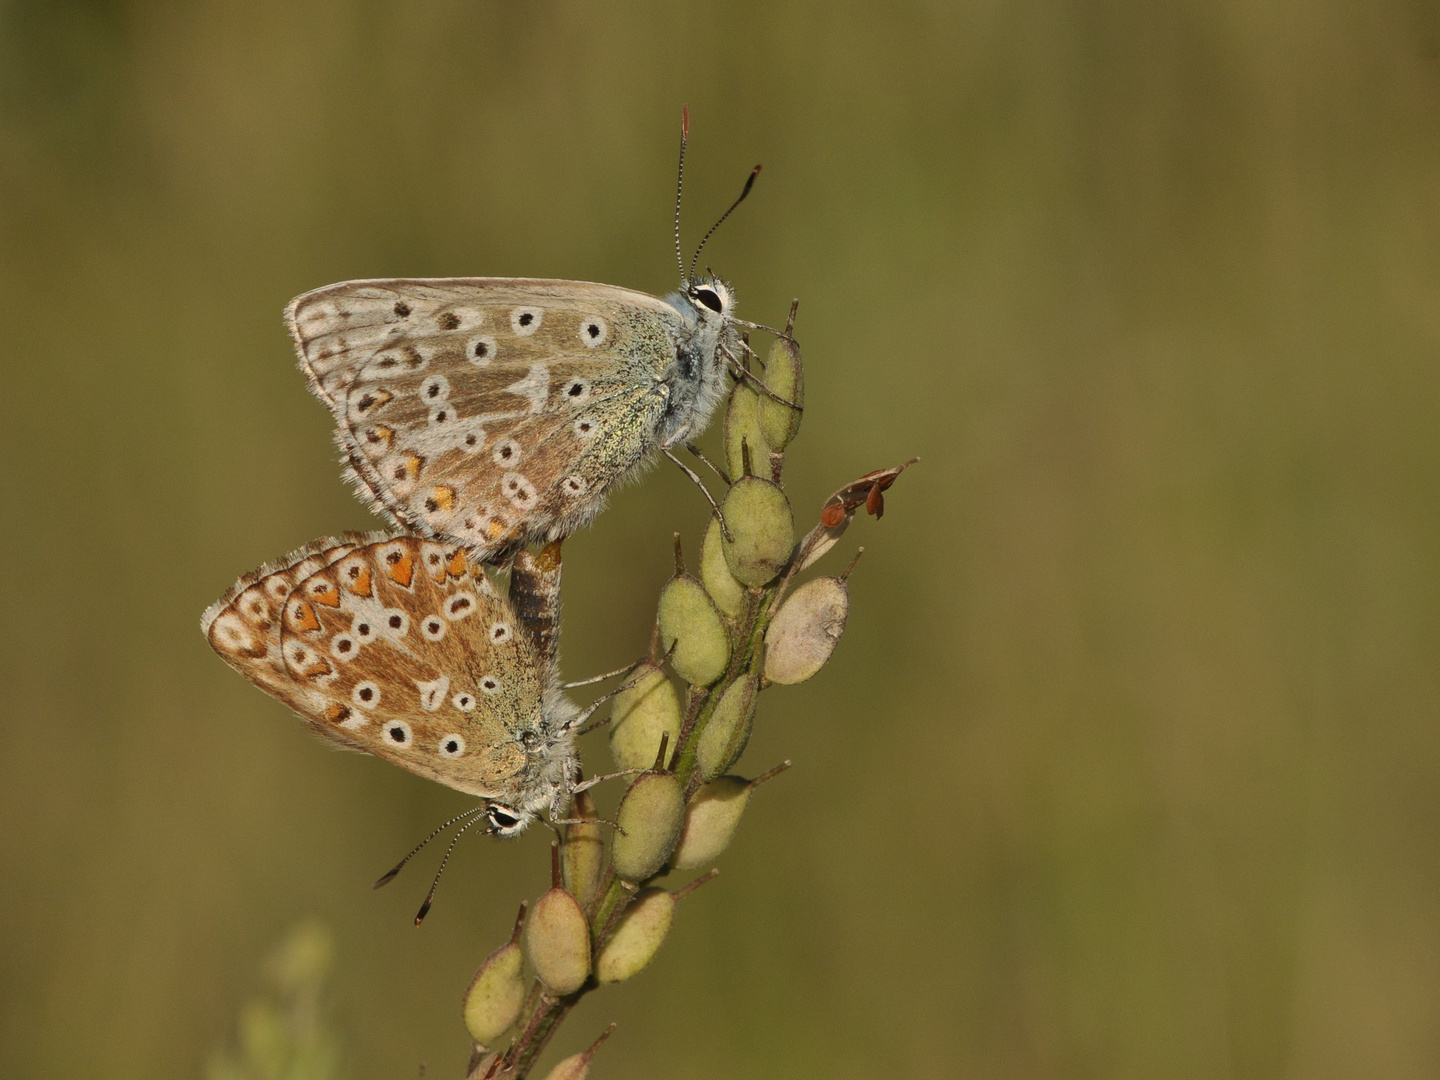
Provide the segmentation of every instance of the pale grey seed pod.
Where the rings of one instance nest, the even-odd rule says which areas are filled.
[[[682,718],[679,699],[674,685],[657,664],[645,663],[630,676],[630,684],[616,695],[612,707],[609,741],[612,757],[618,769],[646,769],[653,763],[663,733],[668,733],[672,746],[679,733]]]
[[[819,577],[799,587],[782,605],[767,629],[764,675],[772,683],[793,684],[805,681],[815,674],[830,657],[845,627],[848,615],[848,591],[845,581],[836,577]]]
[[[596,960],[596,979],[602,984],[619,982],[630,978],[646,967],[661,946],[671,927],[676,903],[675,897],[665,888],[651,887],[641,891],[626,909],[612,936],[599,951]]]
[[[768,353],[762,383],[772,394],[803,408],[805,390],[800,351],[797,341],[777,337]],[[803,414],[799,408],[793,408],[760,393],[757,404],[759,426],[770,450],[783,450],[798,432]]]
[[[590,1062],[598,1049],[613,1031],[616,1025],[612,1023],[586,1051],[569,1056],[558,1063],[546,1075],[545,1080],[585,1080],[589,1073]]]
[[[779,486],[766,479],[745,476],[730,487],[721,509],[733,540],[722,540],[722,550],[729,570],[740,583],[753,587],[764,586],[774,579],[787,562],[794,546],[794,522],[790,504]]]
[[[710,864],[727,849],[732,840],[753,790],[789,767],[791,763],[786,761],[751,781],[733,775],[721,776],[699,789],[692,798],[687,809],[681,837],[671,861],[672,868],[680,870],[694,869]]]
[[[724,423],[724,436],[727,471],[732,479],[738,479],[750,472],[768,473],[769,451],[760,423],[759,393],[742,381],[733,388]],[[749,469],[745,464],[748,457]]]
[[[511,940],[490,954],[472,979],[463,1001],[463,1018],[468,1031],[475,1042],[486,1047],[496,1042],[513,1026],[521,1010],[526,990],[523,974],[523,959],[518,942],[527,905],[522,904]]]
[[[626,882],[641,882],[655,875],[665,864],[675,847],[682,827],[685,807],[681,783],[672,773],[653,771],[640,775],[626,792],[617,811],[616,821],[619,827],[612,842],[611,861],[617,875]]]
[[[588,908],[597,893],[604,866],[604,847],[600,821],[595,820],[596,810],[589,791],[582,791],[575,796],[569,816],[582,821],[564,826],[564,841],[561,848],[561,864],[563,885],[583,908]]]
[[[703,541],[701,557],[701,580],[712,599],[721,612],[730,617],[737,617],[745,606],[746,587],[735,579],[726,563],[722,545],[723,536],[718,518],[712,516]]]
[[[709,720],[699,736],[696,746],[696,765],[702,780],[709,781],[726,772],[742,754],[750,736],[755,713],[759,679],[757,675],[746,675],[725,688]]]
[[[548,994],[553,997],[562,997],[579,989],[588,978],[591,970],[591,944],[589,926],[582,909],[575,897],[558,885],[543,895],[536,902],[525,933],[526,952],[533,968]]]
[[[723,674],[730,660],[731,644],[722,616],[700,582],[688,574],[675,575],[661,590],[658,616],[662,650],[669,655],[672,668],[691,685],[708,686]]]

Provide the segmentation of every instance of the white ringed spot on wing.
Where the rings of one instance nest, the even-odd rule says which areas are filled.
[[[438,746],[440,757],[448,759],[454,759],[463,756],[465,749],[465,742],[462,736],[457,733],[444,736],[439,740]]]
[[[434,712],[442,704],[449,689],[450,681],[448,677],[442,674],[434,680],[428,681],[415,681],[420,694],[420,704],[422,709],[427,712]]]
[[[562,390],[562,396],[565,401],[574,405],[582,404],[589,400],[591,393],[591,385],[588,380],[576,377],[567,381]]]
[[[510,313],[510,320],[512,331],[518,336],[528,336],[536,332],[540,327],[543,316],[543,309],[535,307],[517,307]]]
[[[608,326],[605,321],[597,316],[585,316],[581,321],[578,333],[579,338],[586,347],[594,348],[605,343],[608,337]]]
[[[479,684],[482,691],[488,694],[499,694],[501,687],[500,681],[493,676],[486,675],[481,678]]]
[[[358,655],[359,649],[358,642],[348,634],[339,634],[332,640],[330,651],[335,658],[342,661],[348,661],[354,659]]]
[[[530,508],[534,504],[537,494],[534,485],[520,473],[506,473],[501,482],[502,491],[512,504],[522,510]]]
[[[559,486],[562,493],[568,497],[578,497],[584,493],[588,486],[583,477],[573,474],[562,479]]]
[[[393,639],[403,638],[408,632],[409,626],[409,615],[400,608],[388,608],[383,611],[380,618],[380,632]]]
[[[379,685],[369,680],[358,683],[352,690],[351,696],[356,705],[362,708],[373,708],[381,701],[381,691]]]
[[[597,430],[597,423],[594,417],[589,415],[582,415],[575,420],[573,427],[574,432],[581,440],[588,441],[594,437]]]
[[[384,738],[387,744],[401,748],[407,748],[413,743],[413,733],[409,724],[399,720],[391,720],[384,725]]]
[[[455,592],[445,603],[443,608],[446,618],[455,621],[471,615],[476,609],[477,601],[473,593],[466,591]]]
[[[493,459],[498,465],[512,467],[520,463],[522,456],[522,449],[520,443],[513,438],[509,438],[496,445],[492,455]]]
[[[437,373],[426,378],[422,383],[418,393],[421,401],[427,405],[433,405],[445,401],[450,395],[450,385],[445,376]]]
[[[497,348],[496,340],[491,335],[478,335],[468,340],[465,345],[465,354],[468,361],[477,366],[485,366],[489,364],[495,359]]]
[[[471,712],[475,709],[476,700],[471,694],[462,691],[455,694],[452,698],[452,704],[458,709],[463,712]]]
[[[437,642],[444,638],[447,630],[447,623],[438,616],[433,614],[424,617],[421,621],[421,633],[428,641]]]
[[[489,639],[495,643],[504,643],[510,641],[513,636],[513,630],[508,623],[501,621],[494,622],[489,630]]]

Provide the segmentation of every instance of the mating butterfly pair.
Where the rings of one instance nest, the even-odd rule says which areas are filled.
[[[742,345],[729,286],[712,275],[694,278],[698,249],[679,291],[663,299],[611,286],[580,282],[498,278],[354,281],[307,292],[288,305],[286,318],[312,392],[332,411],[349,478],[368,502],[402,531],[322,539],[240,580],[202,618],[202,630],[220,656],[263,690],[295,709],[318,734],[485,800],[489,830],[506,836],[521,831],[544,809],[557,810],[575,786],[574,731],[581,714],[562,694],[554,661],[560,566],[558,542],[532,557],[523,545],[558,541],[599,513],[607,492],[654,457],[702,431],[725,392]],[[509,598],[499,595],[482,564],[512,561]]]

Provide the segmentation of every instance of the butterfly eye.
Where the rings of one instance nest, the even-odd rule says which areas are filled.
[[[707,288],[698,288],[693,295],[697,301],[714,312],[723,312],[723,306],[721,298],[715,290]]]
[[[487,808],[486,815],[493,826],[502,833],[513,829],[520,824],[521,819],[515,814],[497,804],[492,804]]]

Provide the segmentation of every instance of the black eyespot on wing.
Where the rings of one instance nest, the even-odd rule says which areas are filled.
[[[475,343],[474,352],[474,356],[481,358],[486,357],[489,351],[489,347],[488,343],[483,341]]]
[[[403,318],[410,315],[412,310],[410,306],[403,301],[398,301],[394,304],[393,311],[396,316]]]
[[[458,315],[452,312],[447,312],[438,319],[440,325],[443,329],[450,330],[458,328],[461,321]]]
[[[589,337],[593,339],[598,338],[600,334],[600,328],[598,324],[594,323],[589,323],[586,327],[586,331]]]
[[[711,310],[717,312],[722,312],[722,304],[719,295],[714,290],[706,288],[700,288],[695,291],[694,295],[696,300]]]
[[[395,743],[404,743],[406,740],[406,734],[405,729],[397,725],[389,728],[387,733]]]
[[[518,321],[521,326],[530,326],[534,320],[534,315],[530,312],[524,312],[519,317]]]
[[[403,618],[399,615],[391,615],[388,621],[388,625],[393,629],[399,629],[403,624]]]

